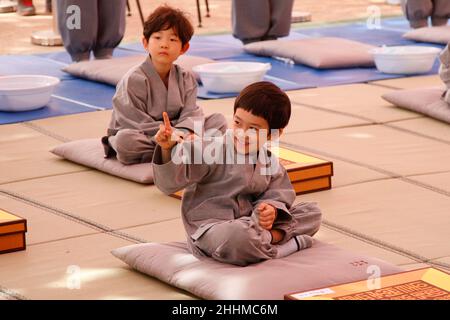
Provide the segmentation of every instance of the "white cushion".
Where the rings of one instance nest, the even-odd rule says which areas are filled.
[[[442,87],[436,87],[434,88],[429,88],[413,89],[393,91],[387,93],[382,96],[385,100],[399,107],[420,113],[425,115],[445,122],[450,123],[450,105],[444,101],[443,96],[445,89]]]
[[[63,68],[62,70],[77,77],[83,78],[88,80],[105,83],[115,86],[130,69],[142,63],[146,59],[146,55],[139,55],[135,56],[123,57],[118,58],[84,61],[71,64]],[[199,76],[191,70],[194,66],[214,62],[214,60],[202,57],[182,55],[174,62],[187,71],[193,72],[197,79],[199,82]]]
[[[256,42],[248,44],[243,47],[245,51],[256,55],[282,57],[283,58],[291,59],[296,63],[307,65],[311,67],[324,69],[329,68],[366,67],[374,66],[374,60],[373,56],[369,51],[375,47],[363,43],[345,39],[329,37],[323,37],[319,38],[311,38],[296,40],[276,40]]]
[[[436,43],[441,44],[446,44],[450,42],[450,26],[441,26],[437,27],[428,27],[420,28],[409,31],[402,36],[408,40],[412,40],[420,42]]]
[[[153,184],[153,171],[152,164],[148,163],[129,165],[124,165],[114,158],[106,159],[105,160],[103,146],[99,137],[98,139],[86,139],[74,141],[62,144],[52,149],[51,152],[56,155],[76,163],[116,176],[129,180],[144,184]]]
[[[297,291],[303,291],[366,279],[372,275],[368,273],[368,266],[378,266],[381,275],[397,273],[403,271],[399,267],[392,265],[381,260],[345,250],[322,242],[316,241],[313,247],[296,253],[282,259],[269,260],[244,267],[235,266],[221,263],[209,258],[198,259],[189,253],[186,243],[176,242],[163,244],[153,243],[147,243],[128,246],[113,250],[112,254],[126,263],[132,268],[205,299],[237,299],[241,300],[260,299],[283,299],[284,295]]]

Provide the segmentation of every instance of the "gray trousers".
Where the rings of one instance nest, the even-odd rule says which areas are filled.
[[[409,21],[412,28],[419,28],[428,26],[428,18],[431,17],[431,21],[433,26],[437,26],[446,25],[448,20],[450,17],[450,0],[404,0],[403,8],[406,16]]]
[[[251,216],[219,223],[214,225],[201,236],[193,242],[194,247],[193,254],[199,256],[207,256],[224,263],[226,263],[243,266],[275,258],[277,251],[276,245],[271,244],[271,236],[270,231],[263,229],[259,224],[259,214],[255,210]],[[306,235],[313,236],[320,228],[322,214],[316,203],[299,203],[290,209],[293,219],[286,222],[275,223],[272,229],[279,229],[284,231],[285,235],[283,239],[279,244],[284,244],[293,237],[299,235]]]
[[[232,5],[232,18],[233,36],[244,42],[272,39],[288,35],[290,31],[293,4],[294,0],[233,0]]]
[[[92,50],[96,58],[111,58],[114,49],[121,41],[124,36],[126,19],[126,0],[58,0],[57,9],[59,30],[61,34],[65,48],[71,56],[73,61],[88,60]]]
[[[140,163],[151,162],[153,157],[154,151],[156,147],[156,143],[153,138],[145,134],[141,131],[132,129],[122,129],[117,132],[117,134],[109,139],[111,145],[116,152],[117,159],[123,164],[128,165]],[[227,121],[223,115],[215,113],[205,117],[204,130],[216,129],[224,133],[227,131]]]

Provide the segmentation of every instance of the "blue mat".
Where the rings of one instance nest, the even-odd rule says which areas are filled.
[[[10,112],[0,112],[0,124],[14,123],[64,115],[108,109],[112,108],[111,100],[115,92],[115,88],[111,86],[74,77],[60,70],[67,64],[48,58],[46,54],[41,56],[0,56],[0,75],[19,75],[23,74],[44,75],[58,77],[61,81],[53,93],[52,98],[48,106],[40,109],[31,111],[14,113]],[[57,53],[62,57],[67,55],[65,52]]]
[[[66,65],[54,60],[48,58],[44,56],[41,57],[37,56],[19,56],[8,55],[4,56],[0,56],[0,76],[11,75],[20,75],[24,74],[35,75],[44,75],[53,76],[58,78],[62,80],[75,79],[74,77],[60,70]]]
[[[263,80],[272,82],[273,83],[285,91],[296,90],[301,89],[312,88],[309,84],[301,85],[296,83],[284,80],[279,78],[266,75]],[[236,97],[239,93],[216,93],[207,91],[206,88],[199,84],[197,95],[197,97],[204,99],[216,99]]]
[[[272,68],[267,74],[272,77],[298,84],[299,88],[318,87],[346,84],[367,82],[405,77],[405,75],[385,74],[380,72],[375,68],[359,68],[319,70],[303,65],[293,65],[268,57],[260,57],[248,54],[242,50],[241,53],[230,58],[220,59],[227,61],[254,61],[258,62],[271,63]],[[403,18],[389,18],[381,20],[381,29],[368,29],[366,22],[358,22],[347,24],[342,24],[327,26],[294,29],[289,36],[283,39],[299,39],[313,37],[339,37],[361,42],[377,46],[388,45],[386,46],[409,45],[430,46],[443,49],[444,45],[425,43],[419,43],[405,39],[401,36],[410,29],[408,21]],[[242,46],[238,40],[229,35],[220,35],[209,37],[218,42],[227,43],[229,47],[237,48]],[[439,67],[439,62],[437,59],[432,70],[425,75],[437,74]],[[210,99],[209,93],[204,93],[204,97]],[[217,98],[219,96],[216,95],[211,98]]]
[[[365,22],[359,22],[350,24],[333,26],[328,26],[317,28],[296,29],[294,32],[306,37],[339,37],[361,42],[376,46],[380,46],[384,45],[389,46],[397,46],[412,45],[429,46],[442,47],[444,46],[427,43],[420,43],[410,40],[405,39],[401,36],[410,29],[404,26],[405,30],[399,26],[395,24],[396,20],[391,19],[388,23],[384,20],[381,29],[368,29],[368,28]]]
[[[219,60],[233,57],[243,52],[242,44],[238,40],[232,45],[222,40],[224,36],[220,35],[218,36],[193,36],[190,42],[190,47],[187,54],[213,59],[214,60]],[[144,53],[145,51],[143,48],[141,43],[122,44],[119,48]]]
[[[59,99],[59,98],[53,96],[50,102],[46,107],[39,109],[31,111],[19,112],[0,112],[0,124],[8,124],[20,122],[29,121],[64,115],[75,114],[79,113],[96,111],[95,109],[81,105],[81,104]]]
[[[281,87],[285,90],[293,90],[298,89],[375,81],[405,77],[405,75],[382,74],[375,68],[358,68],[321,70],[302,65],[292,65],[273,58],[257,56],[245,53],[241,42],[229,34],[225,35],[201,36],[193,37],[190,49],[187,54],[203,56],[212,59],[224,61],[249,61],[271,63],[272,67],[268,72],[266,79],[271,81],[278,85],[282,83]],[[376,46],[412,45],[431,46],[441,48],[445,46],[435,44],[419,43],[405,39],[401,36],[410,29],[408,21],[403,18],[388,18],[381,21],[380,29],[368,29],[366,22],[360,22],[294,29],[289,36],[282,39],[300,39],[312,37],[339,37],[362,42]],[[198,92],[198,98],[209,99],[215,99],[236,96],[236,94],[217,94],[208,92],[201,86]],[[122,48],[139,52],[144,52],[141,44],[130,44],[120,47]],[[433,68],[427,75],[438,73],[439,64],[437,60]]]
[[[0,75],[37,74],[55,76],[62,80],[55,92],[49,106],[35,111],[16,113],[0,112],[0,124],[32,120],[54,116],[99,110],[109,109],[113,106],[111,100],[115,92],[115,87],[74,77],[60,70],[71,61],[70,56],[64,51],[59,52],[32,56],[0,56]],[[374,68],[360,68],[325,70],[320,70],[301,65],[294,65],[274,58],[251,55],[244,52],[241,42],[228,33],[228,35],[194,36],[188,54],[200,56],[223,61],[250,61],[270,63],[272,67],[268,72],[265,79],[274,83],[285,90],[291,90],[354,83],[362,83],[372,81],[404,77],[404,75],[391,75],[380,73]],[[402,18],[391,18],[382,20],[382,29],[369,30],[364,22],[317,27],[307,27],[293,30],[287,39],[297,39],[321,36],[336,36],[359,41],[378,46],[383,45],[426,45],[444,48],[438,45],[418,43],[403,39],[401,35],[409,29],[408,22]],[[122,45],[114,51],[114,57],[123,57],[145,52],[140,43]],[[198,90],[198,98],[213,99],[233,97],[238,93],[224,94],[209,93],[204,87],[200,86]],[[436,61],[432,71],[427,74],[436,74],[440,62]]]
[[[72,61],[69,54],[65,51],[59,51],[57,52],[56,52],[41,54],[36,55],[36,57],[45,58],[52,61],[61,63],[60,64],[62,68],[63,67],[71,63],[72,63]],[[132,56],[137,54],[137,51],[135,50],[120,47],[115,49],[113,53],[113,57],[118,57],[116,58],[123,57]],[[93,55],[90,59],[94,59]],[[144,50],[142,50],[142,53],[144,53]]]

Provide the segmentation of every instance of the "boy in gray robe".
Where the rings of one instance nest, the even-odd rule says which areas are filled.
[[[439,71],[440,76],[442,80],[446,86],[446,91],[444,94],[444,99],[450,106],[450,42],[443,51],[440,56],[440,61],[441,63]]]
[[[409,21],[412,28],[420,28],[428,26],[428,18],[431,17],[431,22],[433,26],[441,26],[446,25],[450,16],[450,0],[404,0],[402,6],[406,16]]]
[[[173,63],[179,56],[187,51],[189,47],[189,41],[193,34],[193,27],[182,11],[166,6],[161,6],[152,13],[145,23],[144,29],[143,44],[149,54],[146,60],[140,65],[129,71],[118,84],[113,101],[113,111],[107,134],[102,140],[105,150],[105,157],[110,157],[116,155],[118,160],[125,165],[147,162],[151,162],[155,146],[154,137],[157,132],[162,121],[162,112],[167,112],[171,121],[171,125],[178,129],[177,133],[181,139],[193,134],[201,136],[202,132],[195,132],[194,122],[201,122],[205,129],[216,128],[225,132],[227,125],[224,115],[214,114],[205,118],[201,109],[196,103],[197,91],[197,83],[194,76]]]
[[[296,196],[287,173],[276,157],[263,146],[265,141],[275,139],[287,125],[291,114],[291,104],[286,94],[270,82],[259,82],[251,85],[244,89],[235,101],[233,130],[229,130],[226,135],[212,139],[195,138],[178,144],[171,137],[173,131],[167,118],[155,137],[157,144],[153,160],[155,185],[167,195],[185,188],[182,203],[182,217],[187,235],[188,246],[193,254],[198,257],[206,256],[222,262],[243,266],[269,259],[281,258],[300,250],[310,247],[313,242],[311,237],[318,231],[321,221],[321,212],[315,203],[301,203],[293,205]]]

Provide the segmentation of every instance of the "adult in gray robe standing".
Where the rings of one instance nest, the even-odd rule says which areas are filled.
[[[403,9],[408,20],[409,20],[411,28],[419,28],[428,26],[428,18],[431,17],[431,22],[433,26],[439,26],[446,25],[450,16],[450,0],[403,0]]]
[[[257,41],[272,40],[288,35],[290,31],[293,5],[294,0],[232,0],[232,16],[233,36],[241,40],[244,44]]]
[[[97,59],[102,59],[111,58],[115,47],[121,42],[125,32],[126,0],[58,0],[58,24],[65,48],[71,56],[74,62],[85,60],[89,60],[91,50]]]

